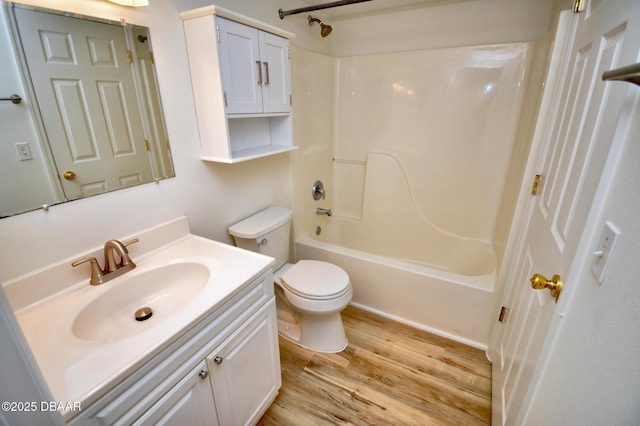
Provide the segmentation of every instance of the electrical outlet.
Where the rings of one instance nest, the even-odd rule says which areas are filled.
[[[28,142],[20,142],[15,144],[18,153],[18,157],[20,161],[32,160],[33,158]]]
[[[604,279],[611,260],[621,234],[617,227],[608,221],[605,224],[602,234],[593,254],[591,265],[591,270],[602,285]]]

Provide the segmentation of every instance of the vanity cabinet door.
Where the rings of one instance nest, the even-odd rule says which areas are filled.
[[[289,43],[288,39],[242,24],[215,16],[220,46],[219,52],[221,77],[224,94],[225,109],[227,114],[255,114],[290,113],[290,72]]]
[[[275,299],[273,299],[224,342],[207,358],[207,362],[221,425],[248,425],[255,424],[275,398],[281,385],[281,379],[275,307]]]
[[[173,425],[177,426],[192,425],[202,425],[215,426],[219,425],[210,382],[208,378],[207,364],[203,361],[172,388],[158,401],[132,424],[137,425]]]

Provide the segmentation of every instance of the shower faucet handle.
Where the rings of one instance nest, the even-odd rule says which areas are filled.
[[[325,197],[325,193],[323,183],[319,180],[317,180],[314,184],[312,188],[312,193],[313,199],[317,201],[321,198],[324,199]]]

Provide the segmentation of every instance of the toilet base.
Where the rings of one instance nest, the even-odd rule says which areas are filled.
[[[336,327],[331,325],[327,326],[326,318],[323,318],[321,322],[317,324],[317,327],[310,327],[305,330],[314,329],[309,333],[303,333],[303,328],[300,324],[294,325],[288,323],[280,320],[278,322],[278,331],[279,335],[296,344],[307,349],[322,353],[338,353],[343,351],[348,345],[348,340],[344,332],[341,318],[339,313],[337,313],[340,330]],[[335,323],[335,319],[330,322]],[[307,321],[305,325],[310,324]]]
[[[317,352],[326,353],[337,353],[342,351],[348,346],[348,340],[345,333],[340,312],[336,312],[329,314],[316,315],[309,313],[293,312],[290,307],[276,297],[277,306],[278,332],[281,336],[303,347]]]

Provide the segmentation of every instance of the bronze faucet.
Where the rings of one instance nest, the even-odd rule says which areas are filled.
[[[97,285],[102,284],[135,268],[135,264],[130,258],[126,246],[138,242],[138,237],[124,243],[114,239],[106,242],[104,246],[104,268],[100,268],[99,264],[95,257],[89,257],[78,260],[70,264],[74,267],[86,262],[90,262],[91,266],[91,272],[90,285]]]

